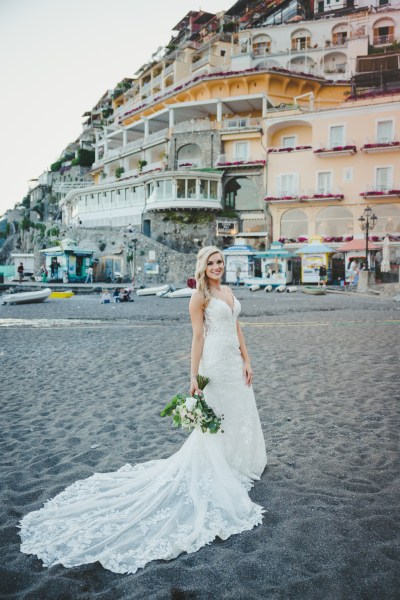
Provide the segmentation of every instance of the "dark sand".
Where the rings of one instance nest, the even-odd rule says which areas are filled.
[[[69,569],[58,566],[46,570],[35,557],[20,553],[17,524],[21,516],[42,506],[45,501],[76,480],[89,476],[95,471],[115,470],[124,464],[168,456],[178,448],[186,435],[159,417],[159,411],[175,392],[187,390],[191,333],[186,299],[137,298],[132,305],[100,305],[98,296],[81,296],[34,305],[0,307],[1,417],[0,597],[21,600],[115,600],[119,599],[278,600],[398,600],[400,596],[399,503],[399,470],[400,392],[399,357],[400,306],[395,301],[346,293],[319,297],[302,294],[264,294],[238,290],[243,309],[241,320],[255,371],[255,391],[266,441],[269,464],[260,482],[252,489],[251,497],[266,508],[264,523],[254,530],[211,545],[170,562],[156,561],[134,575],[120,575],[104,570],[98,563]]]

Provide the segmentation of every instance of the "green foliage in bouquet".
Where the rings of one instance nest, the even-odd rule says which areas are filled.
[[[172,421],[174,426],[178,427],[180,426],[185,429],[192,430],[197,426],[201,427],[202,432],[217,433],[221,428],[222,422],[222,418],[218,417],[212,409],[206,402],[202,392],[211,379],[198,374],[197,382],[200,393],[187,398],[181,394],[176,394],[160,413],[160,417],[172,416]]]

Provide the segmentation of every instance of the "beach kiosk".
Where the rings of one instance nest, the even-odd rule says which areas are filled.
[[[345,262],[345,272],[346,282],[352,283],[354,272],[350,267],[356,261],[361,269],[361,265],[366,263],[366,245],[365,238],[354,238],[354,239],[343,244],[336,252],[344,254]],[[375,259],[376,251],[381,250],[381,247],[371,242],[368,242],[369,266],[369,270],[375,271]]]
[[[47,248],[40,251],[44,258],[44,263],[49,273],[49,281],[79,282],[85,280],[87,272],[93,261],[93,250],[86,249],[78,247],[77,241],[67,238],[60,241],[58,246]]]
[[[259,276],[244,278],[245,285],[252,285],[257,284],[263,287],[269,285],[276,287],[289,284],[293,282],[293,260],[294,256],[286,249],[282,243],[277,241],[272,243],[269,249],[264,252],[258,252],[255,256],[255,263],[260,262],[259,269],[255,269],[259,272]]]
[[[237,243],[223,250],[225,261],[225,279],[226,283],[236,283],[238,270],[240,269],[240,279],[241,281],[254,274],[254,257],[256,254],[255,248],[241,243]]]
[[[296,254],[301,257],[301,279],[303,284],[312,283],[319,283],[319,269],[323,264],[327,270],[328,283],[332,278],[332,255],[338,251],[322,243],[322,236],[312,236],[309,244],[296,251]]]

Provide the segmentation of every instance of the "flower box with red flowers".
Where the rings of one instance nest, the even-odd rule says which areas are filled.
[[[375,196],[379,197],[379,196],[383,197],[390,196],[400,196],[400,189],[392,189],[384,191],[372,190],[360,193],[360,196],[365,197],[371,196]]]
[[[336,146],[329,148],[319,148],[315,150],[314,149],[314,154],[322,154],[320,155],[329,154],[343,154],[347,155],[354,154],[357,152],[356,146],[354,145],[345,145],[341,146]]]

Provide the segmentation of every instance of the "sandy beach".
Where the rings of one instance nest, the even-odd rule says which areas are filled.
[[[82,295],[35,305],[0,306],[1,416],[0,598],[20,600],[369,600],[398,600],[400,596],[400,460],[399,453],[400,403],[399,346],[400,304],[393,300],[347,293],[310,296],[303,294],[251,293],[241,288],[236,295],[242,303],[241,321],[255,372],[255,392],[265,437],[269,463],[261,479],[250,492],[253,500],[266,508],[264,523],[251,531],[212,544],[191,555],[185,554],[170,562],[156,561],[133,575],[118,575],[104,569],[97,563],[69,569],[58,566],[46,570],[37,558],[19,552],[18,520],[69,485],[94,473],[115,470],[125,464],[166,457],[178,449],[186,435],[158,416],[161,409],[176,391],[187,391],[191,332],[186,299],[136,298],[133,304],[100,305],[99,295]]]

